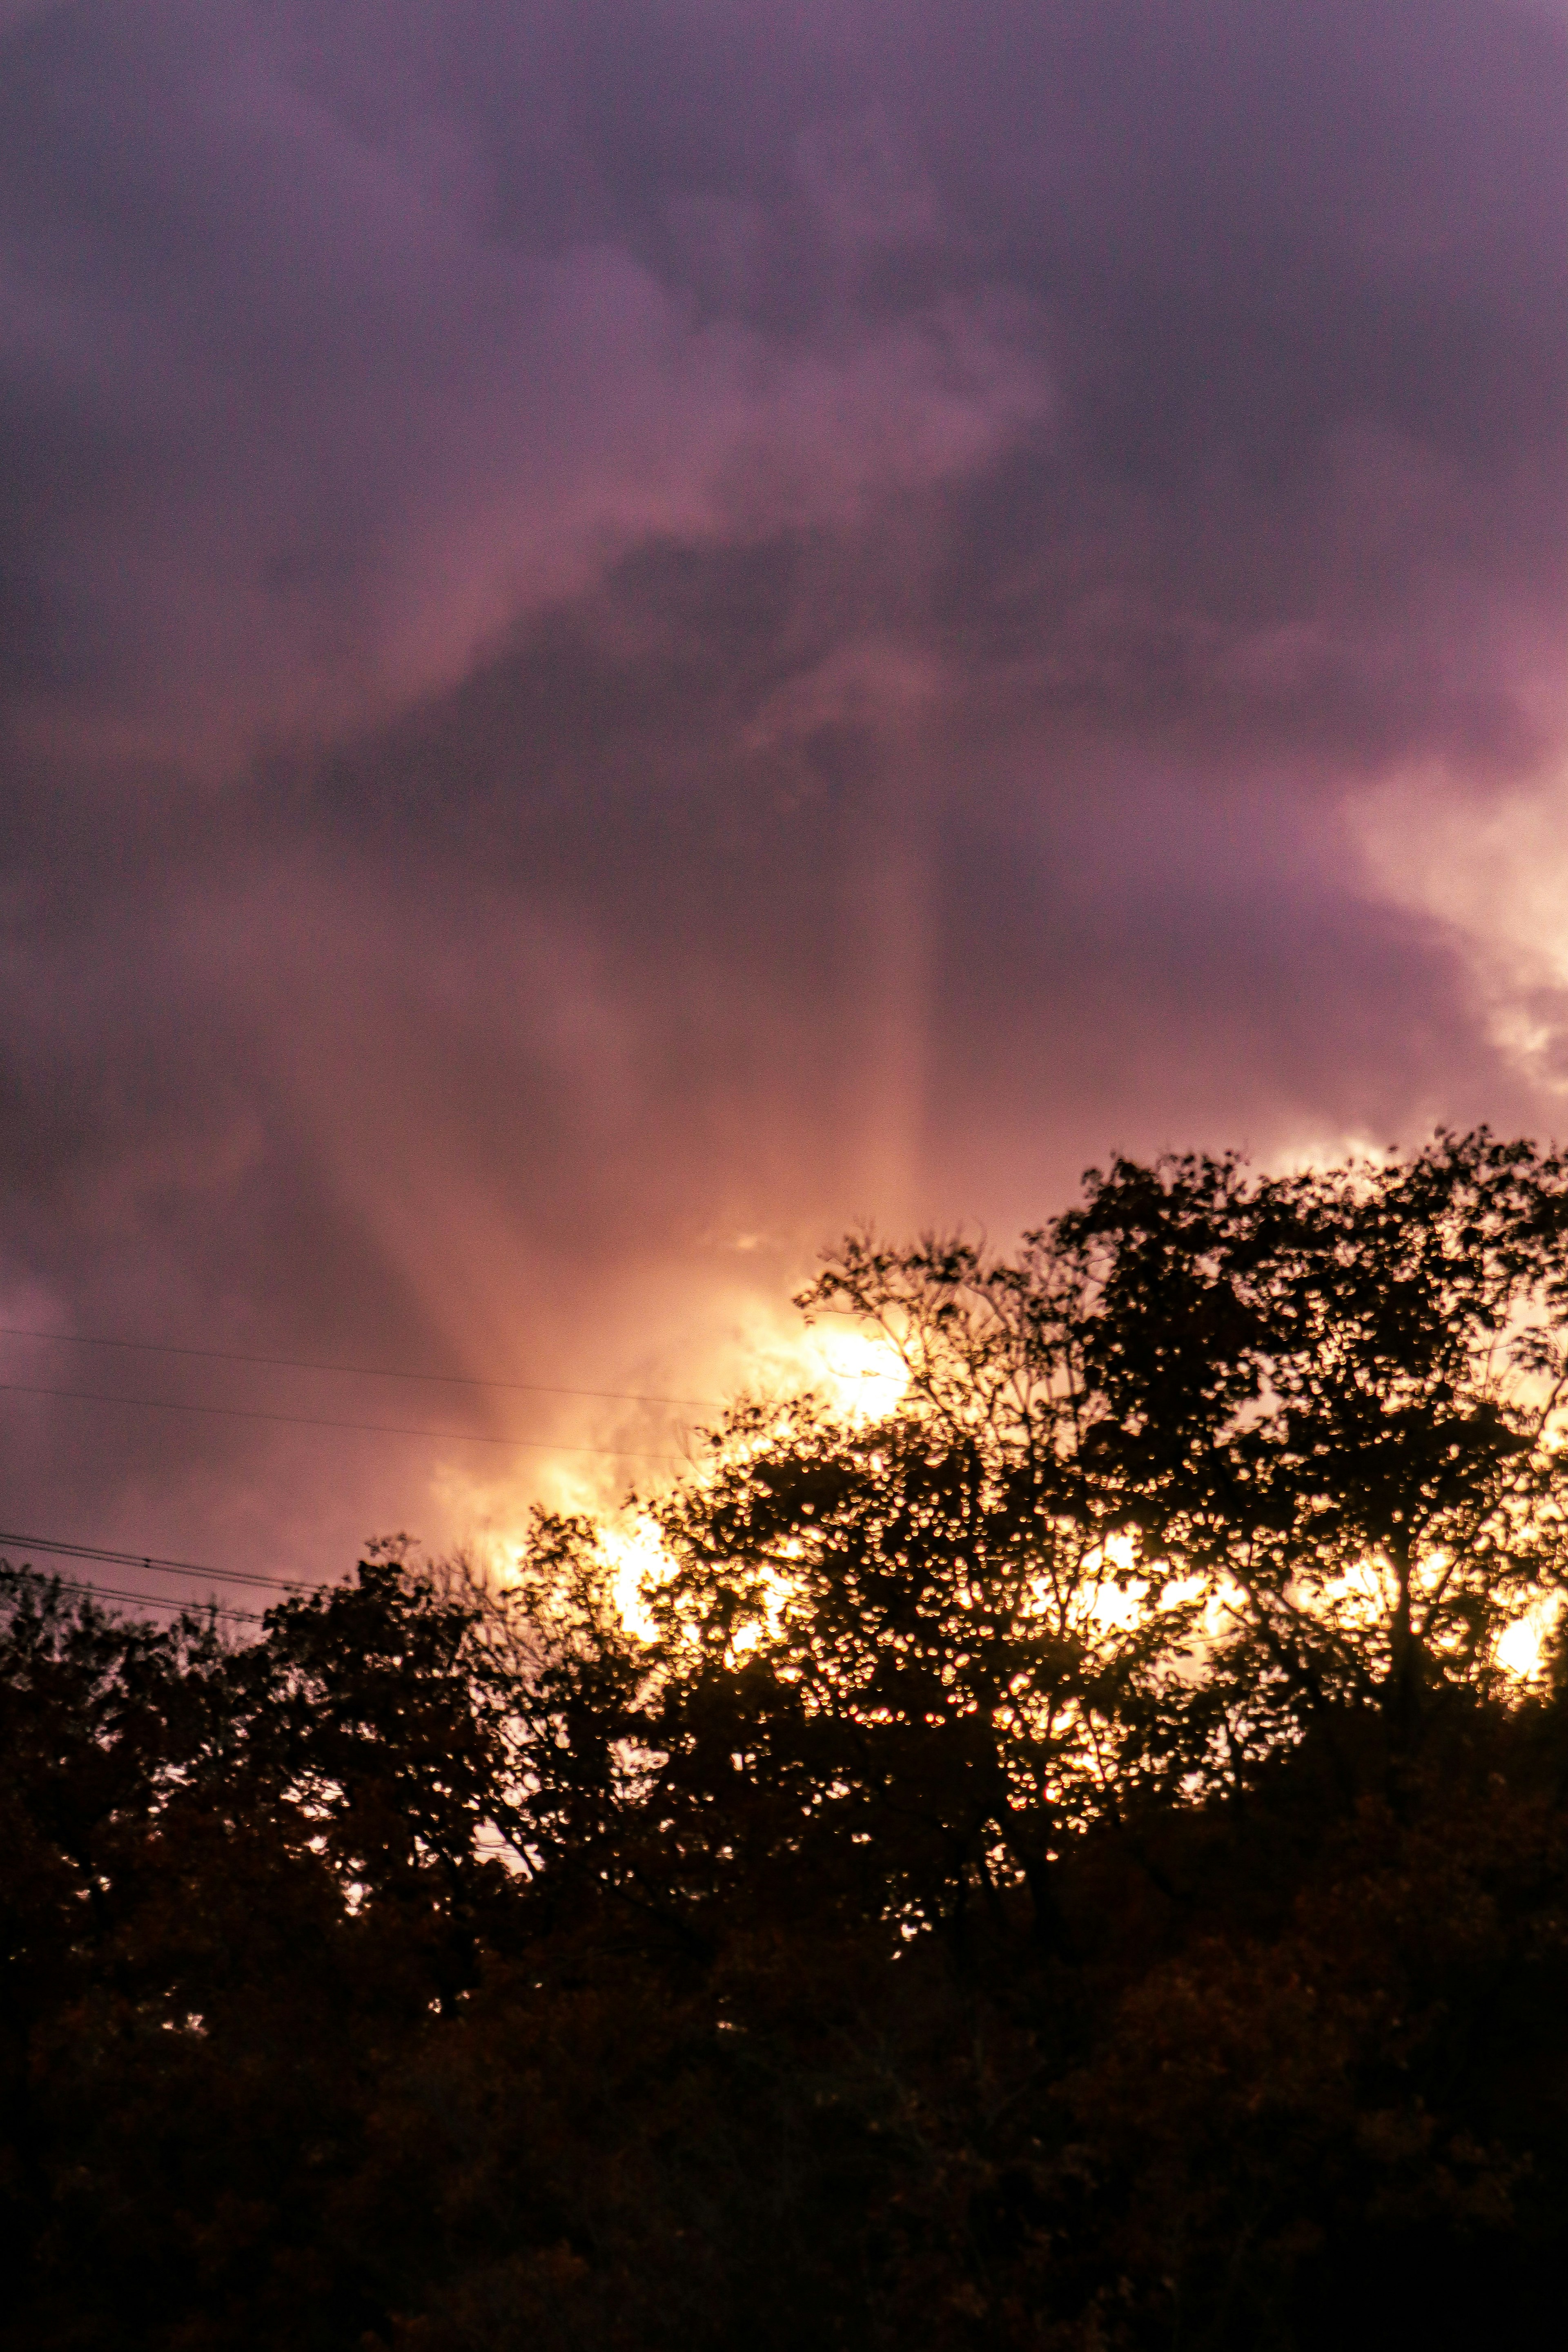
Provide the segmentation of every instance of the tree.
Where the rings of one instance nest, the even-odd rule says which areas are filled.
[[[1027,1367],[1005,1365],[978,1297],[964,1300],[946,1260],[932,1309],[942,1318],[938,1386],[962,1354],[974,1375],[961,1404],[925,1390],[874,1427],[846,1426],[812,1405],[739,1411],[720,1433],[708,1475],[685,1483],[658,1510],[672,1571],[649,1591],[676,1695],[657,1736],[676,1745],[703,1712],[717,1724],[746,1784],[794,1801],[787,1821],[770,1814],[771,1843],[797,1847],[816,1879],[863,1854],[859,1892],[893,1921],[938,1928],[963,1943],[976,1903],[995,1924],[1011,1888],[1026,1893],[1036,1941],[1049,1949],[1063,1932],[1053,1879],[1063,1842],[1123,1796],[1142,1752],[1157,1665],[1186,1616],[1134,1605],[1097,1504],[1084,1494],[1058,1402],[1027,1386]]]
[[[952,1241],[893,1251],[858,1236],[828,1260],[802,1306],[856,1317],[897,1351],[909,1379],[904,1402],[883,1427],[858,1434],[787,1416],[735,1425],[740,1455],[679,1496],[665,1522],[689,1570],[671,1590],[709,1644],[772,1624],[837,1707],[872,1653],[910,1660],[924,1641],[957,1704],[1017,1738],[1023,1723],[1051,1724],[1050,1749],[1029,1766],[1070,1817],[1111,1799],[1167,1740],[1168,1767],[1191,1769],[1201,1728],[1211,1768],[1297,1735],[1337,1708],[1373,1708],[1395,1746],[1410,1749],[1455,1698],[1495,1685],[1499,1635],[1531,1611],[1549,1620],[1568,1572],[1564,1384],[1568,1377],[1568,1161],[1483,1131],[1437,1139],[1408,1160],[1254,1178],[1236,1158],[1117,1163],[1008,1262]],[[1009,1716],[989,1662],[1000,1624],[1029,1649],[1036,1712]],[[887,1612],[893,1561],[921,1584],[913,1638]],[[937,1590],[963,1614],[931,1616]],[[1131,1638],[1115,1595],[1137,1601]]]
[[[286,1601],[268,1612],[265,1640],[230,1664],[231,1700],[249,1772],[295,1838],[322,1854],[367,1934],[387,1929],[392,1948],[422,1958],[419,1995],[449,2006],[471,1982],[487,1919],[507,1890],[503,1853],[518,1859],[515,1842],[526,1833],[515,1777],[517,1661],[497,1646],[496,1612],[459,1562],[444,1572],[407,1571],[403,1539],[373,1547],[353,1584]]]
[[[1411,1160],[1251,1180],[1236,1160],[1187,1159],[1090,1177],[1087,1202],[1029,1241],[1022,1277],[1046,1355],[1059,1345],[1064,1298],[1091,1405],[1094,1456],[1152,1571],[1196,1576],[1209,1585],[1232,1687],[1260,1721],[1273,1698],[1300,1723],[1335,1704],[1377,1707],[1397,1746],[1410,1747],[1443,1703],[1491,1684],[1499,1633],[1532,1607],[1557,1601],[1568,1570],[1563,1400],[1568,1370],[1568,1160],[1481,1131],[1462,1138],[1444,1133]]]
[[[821,1853],[870,1848],[889,1913],[965,1932],[973,1910],[1022,1885],[1045,1944],[1061,1933],[1051,1878],[1065,1841],[1099,1818],[1123,1820],[1194,1774],[1232,1781],[1339,1713],[1370,1710],[1395,1752],[1412,1754],[1444,1702],[1492,1686],[1500,1632],[1559,1592],[1564,1571],[1567,1171],[1560,1157],[1479,1134],[1440,1138],[1411,1160],[1255,1179],[1235,1158],[1117,1164],[1009,1262],[941,1238],[900,1250],[853,1236],[801,1299],[807,1315],[848,1314],[898,1352],[908,1387],[884,1420],[857,1427],[808,1402],[741,1408],[713,1437],[702,1471],[655,1507],[672,1568],[650,1591],[676,1688],[719,1724],[721,1688],[744,1711],[723,1734],[752,1782],[795,1789],[792,1833]]]
[[[252,2346],[427,2352],[833,2345],[930,2352],[1143,2352],[1543,2335],[1568,2245],[1568,1643],[1528,1689],[1500,1671],[1499,1635],[1526,1612],[1546,1625],[1563,1597],[1567,1171],[1555,1153],[1447,1135],[1408,1160],[1258,1178],[1232,1158],[1117,1163],[1009,1259],[962,1243],[845,1244],[804,1297],[806,1313],[854,1315],[900,1354],[908,1382],[891,1412],[862,1420],[808,1398],[739,1404],[650,1511],[662,1536],[647,1641],[623,1623],[601,1528],[541,1515],[512,1583],[379,1546],[347,1585],[274,1610],[255,1640],[122,1623],[24,1572],[0,1574],[0,2221],[8,2263],[0,2352],[249,2352]]]

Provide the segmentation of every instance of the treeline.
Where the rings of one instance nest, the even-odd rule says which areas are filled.
[[[1547,2339],[1568,2252],[1568,1687],[1555,1612],[1567,1569],[1568,1161],[1478,1132],[1389,1164],[1258,1180],[1233,1160],[1117,1164],[1005,1262],[961,1244],[846,1244],[802,1302],[882,1334],[909,1375],[901,1403],[872,1423],[801,1398],[738,1406],[673,1491],[644,1501],[660,1540],[637,1633],[617,1608],[613,1547],[588,1521],[540,1517],[512,1586],[380,1546],[345,1588],[284,1602],[247,1643],[195,1616],[165,1629],[114,1618],[20,1564],[3,1570],[0,1777],[0,2347],[6,2352],[682,2352],[1447,2345]],[[1534,1638],[1539,1669],[1521,1681],[1502,1661]]]

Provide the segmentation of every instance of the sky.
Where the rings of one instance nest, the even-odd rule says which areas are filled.
[[[1239,1146],[1268,1166],[1419,1143],[1437,1124],[1568,1134],[1568,7],[1557,0],[0,0],[0,1518],[5,1529],[285,1576],[342,1573],[368,1536],[405,1528],[432,1547],[505,1543],[533,1500],[596,1507],[669,1474],[718,1401],[810,1377],[866,1395],[847,1334],[802,1340],[789,1297],[847,1227],[963,1229],[1005,1248],[1112,1154]]]

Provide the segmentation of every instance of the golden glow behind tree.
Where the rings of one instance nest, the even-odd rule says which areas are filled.
[[[1269,1748],[1371,1708],[1395,1753],[1418,1746],[1433,1713],[1495,1685],[1499,1635],[1563,1589],[1568,1467],[1559,1448],[1568,1327],[1568,1172],[1560,1156],[1478,1135],[1438,1139],[1411,1161],[1254,1179],[1236,1159],[1118,1164],[1009,1262],[952,1241],[894,1250],[860,1236],[830,1259],[802,1303],[809,1314],[848,1313],[895,1348],[909,1377],[902,1402],[881,1422],[857,1428],[809,1404],[743,1407],[716,1434],[706,1468],[658,1507],[674,1572],[648,1591],[668,1655],[682,1675],[744,1671],[773,1688],[794,1738],[828,1753],[811,1802],[909,1862],[895,1898],[934,1925],[1013,1882],[1028,1886],[1040,1934],[1053,1933],[1052,1867],[1065,1836],[1197,1777],[1230,1783]]]
[[[0,2220],[14,2291],[0,2352],[361,2346],[414,2352],[846,2346],[983,2352],[1413,2341],[1538,2340],[1568,2252],[1568,1703],[1556,1667],[1526,1690],[1495,1665],[1500,1630],[1562,1598],[1564,1163],[1475,1133],[1394,1163],[1257,1179],[1233,1160],[1117,1164],[1008,1262],[961,1244],[845,1245],[804,1301],[881,1334],[909,1374],[891,1412],[855,1422],[810,1401],[739,1406],[656,1511],[662,1543],[645,1640],[621,1618],[613,1550],[591,1521],[540,1518],[518,1584],[500,1592],[383,1547],[349,1588],[287,1603],[234,1650],[205,1627],[128,1628],[7,1570],[0,1701],[0,2077],[6,2098]]]

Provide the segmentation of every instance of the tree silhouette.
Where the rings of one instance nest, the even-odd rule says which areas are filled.
[[[1444,1697],[1487,1687],[1502,1627],[1563,1587],[1568,1469],[1560,1449],[1568,1356],[1568,1167],[1563,1157],[1479,1134],[1443,1135],[1410,1161],[1250,1181],[1237,1162],[1187,1160],[1148,1171],[1120,1162],[1030,1253],[1033,1283],[1047,1293],[1066,1278],[1077,1310],[1105,1475],[1124,1491],[1143,1553],[1209,1580],[1235,1633],[1237,1687],[1277,1696],[1302,1721],[1339,1700],[1381,1709],[1397,1742],[1411,1744]]]
[[[357,2347],[363,2352],[900,2346],[901,2352],[1531,2341],[1545,2336],[1568,2248],[1568,1676],[1555,1628],[1563,1583],[1564,1163],[1480,1132],[1386,1163],[1257,1178],[1233,1159],[1116,1164],[1008,1260],[962,1243],[850,1241],[823,1264],[805,1311],[854,1317],[900,1354],[907,1385],[890,1411],[859,1419],[807,1397],[741,1402],[672,1489],[643,1499],[660,1538],[641,1639],[620,1618],[611,1552],[594,1522],[541,1515],[508,1586],[384,1545],[343,1588],[284,1603],[240,1643],[195,1616],[163,1630],[117,1620],[24,1569],[0,1569],[0,2352]],[[1533,1613],[1544,1664],[1521,1685],[1498,1662],[1500,1633]]]

